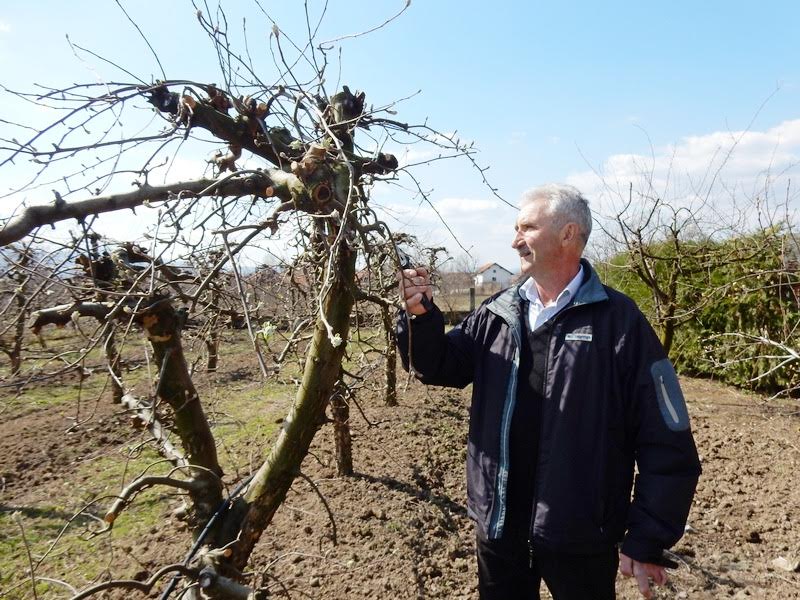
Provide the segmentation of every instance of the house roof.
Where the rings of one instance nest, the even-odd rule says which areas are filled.
[[[512,275],[512,272],[495,262],[491,262],[493,263],[488,263],[482,266],[477,270],[476,274],[480,274],[484,272],[493,267],[496,267],[504,271],[510,275]]]

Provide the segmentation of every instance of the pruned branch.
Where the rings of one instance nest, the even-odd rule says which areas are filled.
[[[249,587],[236,582],[229,578],[222,576],[213,569],[208,567],[202,570],[198,578],[198,583],[205,596],[212,599],[227,600],[257,600],[261,598],[261,594]]]
[[[171,487],[190,492],[199,493],[205,484],[196,480],[181,480],[166,476],[147,476],[136,479],[122,490],[115,501],[106,513],[103,520],[111,526],[127,504],[135,494],[144,489],[157,485],[162,485]]]
[[[186,577],[197,578],[199,574],[197,570],[180,564],[171,564],[160,569],[144,582],[133,580],[116,580],[104,582],[90,587],[72,597],[71,600],[82,600],[90,597],[103,591],[113,589],[127,589],[139,591],[144,594],[148,594],[159,580],[169,573],[176,572]]]
[[[69,304],[61,305],[41,310],[34,312],[31,316],[29,327],[32,329],[34,334],[38,334],[43,327],[47,325],[56,325],[60,327],[64,326],[78,317],[92,317],[100,321],[104,321],[114,308],[117,303],[111,302],[76,302]]]
[[[169,431],[165,429],[155,415],[151,407],[147,405],[131,394],[126,394],[121,398],[121,403],[134,413],[135,418],[145,426],[151,434],[158,447],[158,451],[175,466],[184,466],[188,465],[184,455],[180,450],[173,445],[169,439]]]
[[[163,186],[142,185],[135,192],[107,195],[69,203],[62,201],[47,205],[30,206],[4,224],[0,232],[0,245],[10,244],[23,238],[37,228],[73,218],[82,221],[91,215],[137,207],[147,203],[179,199],[219,196],[236,196],[251,195],[262,198],[277,197],[293,204],[302,211],[312,209],[304,186],[295,175],[278,170],[254,171],[246,175],[215,180],[207,179],[179,182]]]

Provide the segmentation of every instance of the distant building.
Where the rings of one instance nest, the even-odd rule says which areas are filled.
[[[499,290],[507,287],[510,285],[513,273],[496,263],[489,263],[482,266],[478,269],[474,278],[474,285],[477,290]]]

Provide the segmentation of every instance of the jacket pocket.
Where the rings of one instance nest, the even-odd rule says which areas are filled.
[[[470,442],[467,452],[467,492],[468,508],[471,515],[478,523],[484,531],[488,531],[494,507],[496,502],[494,486],[497,475],[497,463],[484,453],[476,450]]]

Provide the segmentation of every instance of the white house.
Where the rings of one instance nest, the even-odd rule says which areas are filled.
[[[476,288],[490,288],[499,290],[509,286],[513,277],[513,273],[496,263],[489,263],[482,266],[478,269],[474,278],[474,284]]]

